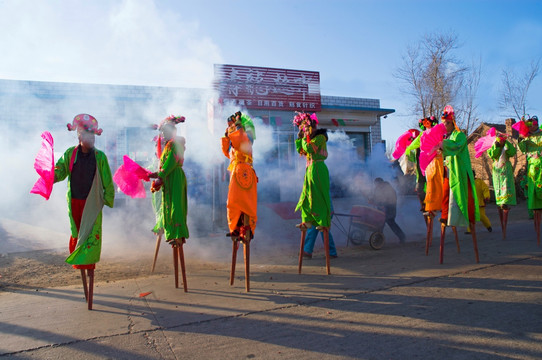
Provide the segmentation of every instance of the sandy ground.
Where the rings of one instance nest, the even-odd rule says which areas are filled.
[[[67,248],[47,249],[48,240],[52,237],[66,239],[69,235],[0,217],[0,291],[14,290],[20,287],[53,287],[79,284],[81,280],[79,270],[73,269],[64,261],[67,255]],[[291,255],[297,253],[299,244],[298,233],[294,226],[299,219],[280,220],[283,225],[279,228],[274,227],[278,217],[268,207],[261,207],[262,221],[252,247],[252,260],[254,264],[264,263],[268,266],[282,266],[286,261],[281,254]],[[145,233],[145,244],[136,252],[113,251],[105,254],[102,250],[102,260],[97,264],[96,282],[105,282],[149,276],[155,244],[154,235]],[[220,232],[204,239],[190,238],[185,247],[187,265],[193,271],[217,268],[227,269],[231,260],[231,242]],[[416,201],[413,197],[403,199],[399,207],[397,221],[407,234],[407,242],[422,242],[425,234],[422,219],[416,208]],[[159,275],[170,275],[172,271],[171,251],[167,243],[162,243],[154,274]],[[335,228],[334,233],[339,255],[348,253],[345,234],[337,227],[346,225],[346,219],[338,216],[334,220]],[[527,213],[524,202],[510,211],[510,222],[525,220]],[[495,205],[489,205],[486,211],[495,228],[499,228],[497,209]],[[337,213],[348,213],[352,200],[334,201]],[[384,233],[387,245],[396,245],[397,239],[386,226]],[[314,252],[322,251],[319,239]],[[362,244],[363,249],[371,251],[367,244]],[[477,231],[486,231],[480,223]],[[434,237],[438,236],[438,228],[435,226]],[[237,257],[242,261],[242,251]],[[269,237],[272,231],[277,237]],[[288,242],[276,240],[288,238]],[[24,242],[25,238],[33,241]]]

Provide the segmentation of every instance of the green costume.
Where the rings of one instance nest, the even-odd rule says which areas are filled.
[[[493,159],[492,173],[493,185],[495,193],[496,203],[498,205],[517,205],[514,177],[514,172],[509,159],[515,155],[517,151],[514,145],[507,140],[505,142],[503,146],[498,146],[498,139],[487,152],[490,158]]]
[[[448,170],[450,191],[448,225],[453,226],[469,225],[468,199],[469,195],[469,185],[470,185],[474,202],[474,219],[469,220],[476,221],[480,220],[478,200],[476,194],[475,183],[467,143],[467,137],[462,131],[454,130],[448,138],[443,141],[442,146],[443,152]]]
[[[162,217],[164,231],[166,240],[180,239],[189,237],[189,233],[187,225],[187,184],[185,174],[182,167],[184,159],[184,149],[183,138],[178,138],[168,141],[161,156],[160,163],[160,170],[157,175],[163,180],[162,191]]]
[[[78,239],[76,248],[65,261],[73,265],[85,265],[98,263],[100,258],[102,238],[101,234],[102,226],[102,209],[104,204],[110,207],[113,207],[115,192],[110,169],[106,155],[100,150],[94,149],[94,153],[96,158],[96,171],[90,192],[87,197],[81,221],[80,227],[78,231],[72,215],[71,174],[73,165],[77,160],[77,146],[68,148],[56,164],[55,169],[55,182],[63,181],[68,176],[68,185],[67,198],[71,229],[71,236]]]
[[[300,198],[295,210],[301,209],[303,222],[310,223],[317,226],[329,227],[331,222],[331,213],[330,186],[328,169],[324,161],[327,157],[327,135],[325,129],[317,130],[308,143],[306,137],[296,140],[296,150],[302,154],[306,154],[307,162],[303,188]]]
[[[534,210],[537,209],[542,209],[542,158],[541,160],[542,152],[542,133],[538,130],[537,132],[520,141],[518,144],[519,149],[524,153],[525,153],[528,159],[528,171],[527,175],[528,209]]]

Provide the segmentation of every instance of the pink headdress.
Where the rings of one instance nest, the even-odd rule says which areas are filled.
[[[87,114],[79,114],[74,117],[72,125],[68,122],[67,127],[69,131],[73,131],[79,129],[85,130],[85,131],[93,133],[100,136],[103,130],[98,128],[98,123],[96,119],[92,116]]]
[[[320,124],[319,123],[318,119],[315,112],[309,115],[308,113],[300,112],[296,112],[296,114],[293,119],[293,124],[297,127],[304,130],[309,126]]]

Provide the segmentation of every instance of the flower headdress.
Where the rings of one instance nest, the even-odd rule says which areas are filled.
[[[459,131],[459,129],[455,120],[455,113],[453,107],[450,105],[446,105],[443,111],[441,118],[443,122],[451,122],[454,124],[455,130]]]
[[[164,119],[159,123],[161,124],[154,124],[153,127],[154,129],[161,130],[164,125],[169,124],[174,126],[177,124],[185,122],[185,116],[180,116],[170,115]]]
[[[315,113],[310,114],[302,112],[296,112],[296,114],[293,119],[293,124],[297,127],[305,131],[307,127],[316,124],[316,126],[319,122],[317,117]]]
[[[96,119],[92,116],[87,114],[79,114],[74,117],[72,124],[68,123],[67,127],[69,131],[74,131],[80,129],[100,136],[103,130],[98,128],[98,123]]]
[[[168,124],[171,125],[175,126],[177,124],[182,123],[186,120],[184,116],[180,116],[170,115],[161,121],[160,124],[153,124],[152,127],[153,129],[161,131],[164,125]],[[161,133],[160,134],[154,137],[153,139],[156,143],[156,154],[158,158],[160,158],[162,153],[162,147],[163,137]]]
[[[424,124],[425,121],[429,121],[431,123],[431,127],[436,126],[434,125],[438,124],[438,120],[434,117],[436,116],[432,116],[420,119],[419,118],[418,124],[419,128],[423,131],[427,129],[427,128]]]

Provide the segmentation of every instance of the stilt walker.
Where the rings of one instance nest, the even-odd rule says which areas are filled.
[[[490,158],[493,159],[492,174],[493,185],[495,193],[495,197],[498,208],[502,231],[502,237],[504,241],[506,234],[508,215],[510,207],[517,204],[514,176],[514,171],[512,166],[510,160],[517,152],[515,147],[507,138],[505,134],[499,134],[496,138],[494,143],[487,152]]]
[[[301,273],[303,253],[304,241],[307,229],[313,226],[317,226],[317,229],[323,233],[326,259],[326,273],[330,275],[329,235],[329,231],[331,220],[331,207],[329,175],[328,169],[324,161],[328,157],[327,148],[327,142],[328,138],[326,129],[317,129],[318,121],[316,114],[297,113],[293,121],[294,125],[299,128],[298,137],[296,141],[296,149],[301,155],[306,157],[307,162],[303,188],[300,198],[295,210],[301,210],[302,223],[297,225],[301,232],[301,243],[300,247],[298,272]]]
[[[79,144],[66,150],[56,164],[54,171],[54,181],[58,182],[68,178],[68,205],[71,228],[71,235],[69,245],[70,256],[65,260],[76,269],[80,269],[85,295],[89,310],[92,310],[93,305],[94,271],[100,259],[102,238],[102,209],[104,204],[113,208],[115,192],[111,172],[106,155],[94,147],[95,135],[100,135],[103,130],[98,128],[98,121],[89,114],[79,114],[73,119],[73,123],[67,125],[69,131],[77,131]]]
[[[528,209],[534,211],[534,223],[537,240],[537,245],[540,246],[540,229],[542,205],[542,133],[540,129],[537,115],[530,118],[524,117],[518,124],[526,128],[526,131],[519,131],[520,135],[520,139],[518,146],[521,151],[527,155],[528,161],[527,185],[528,197]]]
[[[449,104],[444,109],[441,119],[447,130],[447,137],[442,142],[441,148],[446,161],[446,170],[448,175],[445,179],[444,184],[444,197],[449,196],[448,205],[444,204],[441,219],[442,225],[441,229],[445,228],[446,224],[450,226],[469,226],[471,231],[476,262],[479,263],[479,258],[476,235],[475,224],[480,219],[479,215],[478,200],[476,194],[474,178],[467,143],[466,135],[460,131],[456,124],[454,110]],[[443,263],[444,233],[443,229],[441,236],[440,263]],[[456,243],[459,249],[458,241],[456,236]],[[445,189],[449,187],[449,191]]]
[[[254,125],[250,117],[239,111],[227,118],[228,124],[222,142],[222,150],[225,156],[231,160],[228,168],[230,176],[227,205],[227,218],[229,230],[228,236],[232,238],[232,260],[230,276],[230,286],[234,283],[237,254],[239,243],[243,243],[244,251],[245,279],[245,291],[250,292],[250,243],[253,238],[257,220],[257,185],[258,179],[253,167],[252,146],[256,137]]]
[[[187,186],[186,177],[183,169],[185,145],[185,139],[180,136],[176,136],[176,125],[185,121],[184,117],[171,115],[162,121],[157,127],[165,141],[165,146],[160,158],[160,170],[151,174],[148,177],[157,179],[153,182],[152,190],[162,189],[162,195],[161,206],[163,219],[162,223],[164,231],[165,240],[172,246],[175,281],[175,287],[178,288],[178,263],[180,259],[183,287],[185,292],[187,292],[187,285],[183,246],[189,236],[189,231],[187,225]],[[155,251],[155,257],[159,247]]]
[[[429,249],[432,243],[434,218],[437,212],[441,210],[442,206],[443,186],[443,158],[440,149],[437,148],[443,138],[445,131],[442,126],[435,128],[439,121],[433,116],[419,120],[419,127],[423,130],[418,139],[413,142],[413,146],[418,145],[420,149],[418,161],[421,173],[425,178],[425,182],[426,188],[424,200],[424,216],[427,227],[425,252],[427,256]],[[407,151],[411,150],[407,147]]]
[[[156,188],[156,184],[154,180],[151,185],[152,203],[153,210],[155,214],[156,223],[152,230],[152,232],[156,235],[156,239],[155,250],[151,269],[151,273],[154,272],[157,259],[162,238],[164,231],[163,224],[162,201],[162,192],[161,188]],[[158,168],[159,166],[159,162],[162,154],[162,150],[165,146],[165,142],[162,136],[158,135],[153,139],[156,143],[156,155],[158,162]]]

